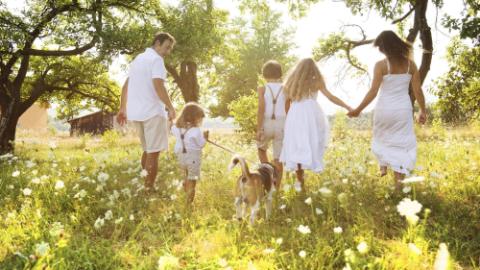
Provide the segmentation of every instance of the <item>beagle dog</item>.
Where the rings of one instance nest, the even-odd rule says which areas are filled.
[[[278,176],[278,173],[273,165],[269,163],[261,163],[255,173],[250,172],[248,165],[243,157],[239,156],[234,156],[229,166],[229,171],[234,168],[239,163],[243,174],[238,178],[235,191],[235,196],[236,218],[240,220],[244,218],[244,206],[251,208],[250,223],[253,225],[262,200],[265,200],[266,215],[266,219],[269,219],[272,211],[272,204],[273,194],[275,191],[275,186],[274,184]]]

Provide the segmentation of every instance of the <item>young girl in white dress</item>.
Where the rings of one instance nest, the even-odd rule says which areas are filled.
[[[401,180],[413,170],[416,162],[416,138],[414,133],[412,100],[409,94],[409,85],[412,85],[414,97],[418,102],[420,109],[418,121],[423,124],[426,120],[425,101],[421,86],[420,76],[416,65],[410,58],[411,46],[398,37],[393,31],[383,31],[376,39],[374,44],[387,58],[376,63],[374,70],[374,76],[371,88],[359,106],[348,114],[352,117],[358,116],[361,112],[380,92],[374,111],[372,150],[380,163],[381,176],[387,175],[387,166],[394,171],[397,189],[401,188]]]
[[[342,101],[327,90],[323,77],[313,59],[309,58],[302,60],[296,65],[287,78],[284,87],[284,93],[287,99],[287,106],[288,110],[284,130],[284,140],[280,160],[284,163],[287,170],[292,171],[296,171],[297,181],[296,185],[305,191],[304,182],[304,169],[316,172],[320,172],[324,170],[323,157],[326,148],[329,130],[327,118],[318,103],[317,96],[319,91],[328,98],[331,102],[348,110],[352,109]]]
[[[174,148],[174,151],[177,157],[179,167],[185,172],[185,178],[183,183],[186,194],[187,204],[191,204],[194,201],[196,184],[200,178],[202,150],[206,143],[209,133],[208,131],[202,132],[200,128],[205,115],[203,108],[195,102],[188,102],[185,106],[171,129],[172,133],[175,137],[176,141]]]

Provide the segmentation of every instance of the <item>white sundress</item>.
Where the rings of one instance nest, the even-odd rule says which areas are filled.
[[[329,131],[328,121],[317,100],[317,92],[313,97],[307,98],[300,101],[295,101],[291,103],[285,122],[283,146],[280,157],[280,161],[285,164],[286,169],[290,171],[296,171],[299,163],[303,169],[311,170],[315,172],[321,172],[324,168],[323,157],[326,149]]]
[[[389,167],[396,172],[408,175],[414,168],[416,160],[416,139],[414,131],[413,111],[409,93],[409,86],[412,76],[409,72],[409,67],[406,73],[400,74],[390,74],[390,65],[387,59],[388,73],[383,76],[383,80],[374,112],[372,150],[379,162],[380,166],[385,166]]]

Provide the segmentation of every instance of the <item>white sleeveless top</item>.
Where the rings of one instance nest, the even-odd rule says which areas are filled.
[[[412,76],[409,72],[410,61],[408,64],[408,68],[406,73],[396,74],[390,74],[390,65],[387,59],[388,74],[383,76],[383,80],[376,105],[375,109],[386,109],[390,110],[407,109],[411,110],[412,106],[409,94],[409,87]]]
[[[264,113],[265,118],[271,119],[274,112],[275,112],[275,118],[285,118],[286,114],[285,109],[286,98],[282,90],[282,83],[267,83],[265,86],[264,101],[265,99],[265,115]],[[274,106],[274,99],[276,99],[276,103]]]

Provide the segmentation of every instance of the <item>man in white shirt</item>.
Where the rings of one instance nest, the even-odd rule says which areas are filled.
[[[168,149],[168,135],[167,118],[172,121],[175,117],[175,111],[167,92],[164,84],[167,78],[167,72],[165,67],[163,57],[169,55],[175,43],[174,37],[167,33],[160,33],[155,35],[152,46],[139,55],[132,61],[127,79],[122,88],[120,110],[117,116],[117,120],[121,125],[125,124],[127,120],[132,121],[136,127],[142,144],[143,152],[141,161],[142,167],[148,172],[145,181],[145,187],[148,191],[152,191],[158,170],[158,159],[160,152]]]

